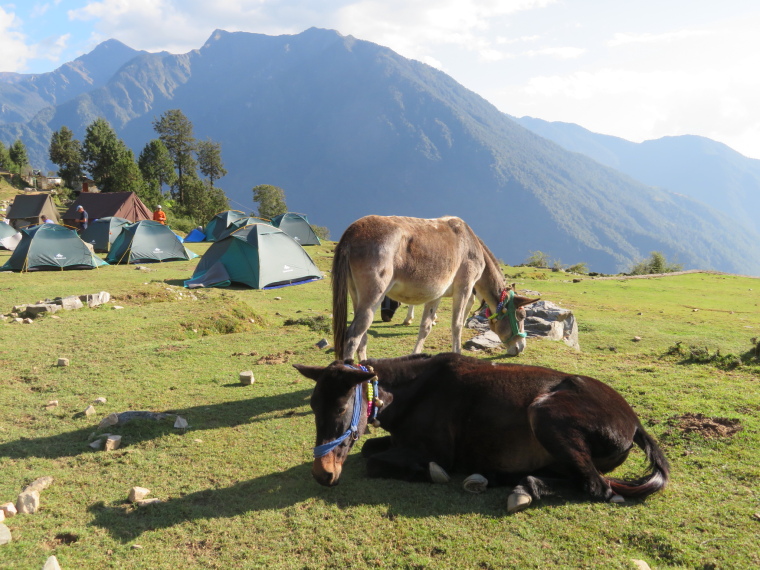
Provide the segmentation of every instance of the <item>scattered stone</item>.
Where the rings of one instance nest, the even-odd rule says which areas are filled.
[[[639,336],[634,336],[632,340],[634,342],[639,342],[643,339]]]
[[[50,319],[60,319],[61,317],[57,315],[51,315]]]
[[[631,559],[631,561],[638,570],[651,570],[649,565],[645,561],[637,559]]]
[[[13,322],[20,323],[18,324],[23,323],[24,319],[20,318],[21,317],[17,317],[13,319]]]
[[[20,314],[24,313],[26,310],[27,305],[20,305],[18,306],[14,306],[12,310],[11,316],[17,316]]]
[[[84,411],[84,415],[88,417],[96,413],[95,407],[91,405],[89,405]]]
[[[17,514],[17,510],[13,502],[8,502],[0,505],[0,509],[6,517],[11,517]]]
[[[156,498],[153,498],[149,499],[143,499],[135,502],[136,506],[142,507],[153,504],[160,503],[162,502],[161,499]]]
[[[16,503],[16,509],[19,514],[34,514],[39,508],[40,498],[39,491],[35,490],[23,492],[18,495]]]
[[[122,436],[118,435],[111,435],[105,439],[105,451],[112,451],[117,449],[120,447],[121,443]]]
[[[486,350],[498,348],[502,346],[501,341],[497,334],[489,330],[484,333],[469,340],[463,346],[465,349],[478,351],[479,350]]]
[[[187,420],[178,415],[176,418],[174,425],[174,428],[181,429],[186,429],[188,428],[188,424]]]
[[[62,298],[58,298],[54,300],[55,303],[60,305],[65,310],[74,310],[83,308],[83,304],[79,297],[75,295]]]
[[[5,519],[5,515],[4,511],[0,510],[0,522],[3,522]]]
[[[111,308],[114,310],[120,310],[125,308],[122,306],[115,305]]]
[[[98,426],[99,429],[119,424],[119,417],[117,413],[112,413],[102,419]]]
[[[574,283],[578,283],[582,282],[582,279],[580,278],[575,278],[571,281]]]
[[[10,543],[12,540],[12,536],[9,528],[4,524],[0,523],[0,545],[4,545]]]
[[[33,319],[29,318],[25,318],[22,320],[23,324],[33,324]]]
[[[58,305],[53,303],[47,304],[49,303],[42,303],[27,305],[24,314],[28,317],[33,319],[38,317],[43,314],[48,313],[54,313],[58,311],[61,307]]]
[[[46,476],[38,478],[24,488],[21,492],[27,492],[36,491],[41,492],[50,486],[54,482],[54,478],[50,476]]]
[[[138,550],[143,548],[142,545],[136,544],[134,544],[130,547],[134,550]]]
[[[96,404],[105,404],[107,401],[105,397],[99,397],[95,399],[93,403]]]
[[[192,440],[196,443],[203,443],[203,440],[201,439],[196,439],[198,438]]]
[[[150,490],[142,487],[137,486],[130,489],[128,496],[128,500],[133,503],[143,500],[146,496],[150,494]]]
[[[69,366],[70,362],[68,358],[58,358],[57,365],[57,366],[62,367]]]
[[[57,560],[56,556],[52,555],[46,560],[42,570],[62,570]]]
[[[326,348],[329,346],[329,342],[325,339],[323,338],[314,345],[321,350]]]
[[[96,450],[100,450],[103,446],[104,442],[106,438],[104,437],[99,437],[88,444],[92,449]]]
[[[282,298],[283,297],[278,296],[274,297],[275,298],[273,299],[278,301],[282,299]]]
[[[249,371],[243,371],[239,373],[239,382],[243,385],[253,385],[255,381],[254,375],[252,371],[248,370]]]
[[[92,308],[109,302],[111,298],[110,293],[102,291],[100,293],[84,295],[79,296],[80,301],[83,303],[87,303],[88,307]]]
[[[561,307],[549,301],[540,300],[526,307],[526,318],[524,323],[525,331],[529,337],[545,338],[549,340],[561,340],[574,349],[580,350],[578,338],[578,327],[577,322],[572,311]]]
[[[58,407],[59,403],[58,400],[51,400],[45,405],[46,410],[51,410],[57,407]]]
[[[700,310],[696,308],[695,308],[691,311],[693,312],[697,312]]]

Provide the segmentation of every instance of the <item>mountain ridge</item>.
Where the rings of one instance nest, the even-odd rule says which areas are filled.
[[[102,115],[137,154],[154,135],[151,123],[168,109],[180,108],[194,124],[196,139],[210,138],[222,143],[222,155],[229,174],[219,182],[237,207],[251,208],[251,187],[265,183],[284,187],[290,209],[307,212],[312,223],[329,227],[336,237],[354,220],[366,214],[427,216],[454,215],[464,218],[498,256],[514,264],[524,260],[530,251],[540,250],[568,262],[586,261],[594,271],[618,272],[656,249],[689,267],[760,273],[760,246],[751,231],[731,234],[732,222],[726,216],[682,195],[652,188],[531,132],[447,75],[427,65],[401,57],[390,49],[329,30],[312,28],[300,34],[276,36],[216,30],[200,48],[182,55],[140,53],[118,68],[106,83],[56,107],[47,107],[25,124],[0,125],[0,139],[13,141],[20,134],[35,159],[44,159],[51,134],[65,124],[81,139],[88,123]]]

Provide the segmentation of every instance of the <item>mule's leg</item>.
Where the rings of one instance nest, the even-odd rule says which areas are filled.
[[[362,447],[361,452],[362,457],[367,458],[375,454],[386,451],[391,448],[392,442],[391,436],[384,436],[366,440]]]
[[[523,510],[529,506],[534,499],[538,500],[543,497],[555,495],[559,489],[564,488],[570,490],[572,486],[570,480],[533,476],[525,476],[513,489],[508,499],[507,509],[510,514]]]
[[[367,471],[369,477],[398,479],[411,482],[444,482],[449,479],[445,472],[436,464],[431,462],[428,458],[417,451],[401,447],[394,447],[385,451],[373,454],[367,459]]]
[[[461,353],[461,335],[465,317],[473,305],[474,299],[472,292],[472,286],[463,291],[455,291],[453,297],[452,320],[452,352]]]
[[[348,327],[343,355],[337,355],[340,359],[352,358],[358,352],[359,360],[366,360],[367,332],[371,325],[376,311],[385,295],[385,290],[379,286],[375,286],[371,291],[365,291],[361,296],[357,289],[356,284],[352,282],[349,286],[349,291],[354,309],[354,317],[350,326]]]
[[[421,321],[417,342],[412,353],[421,353],[425,340],[431,331],[437,308],[440,302],[440,298],[439,298],[425,304]]]
[[[407,326],[411,324],[414,318],[414,305],[408,305],[407,315],[402,324]]]

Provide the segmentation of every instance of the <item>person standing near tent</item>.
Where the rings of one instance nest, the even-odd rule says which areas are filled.
[[[76,221],[78,225],[80,232],[85,230],[88,226],[88,213],[84,209],[82,205],[77,206],[77,217]]]
[[[41,219],[43,223],[48,223],[52,224],[55,223],[54,221],[49,218],[45,215],[43,215],[42,214]]]
[[[158,205],[156,210],[153,213],[153,220],[165,225],[166,221],[166,215],[164,211],[163,213],[162,206]]]

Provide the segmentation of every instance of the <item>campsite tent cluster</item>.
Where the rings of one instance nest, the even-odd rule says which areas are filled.
[[[150,212],[133,193],[113,193],[80,197],[63,216],[64,221],[73,218],[78,203],[83,203],[92,221],[79,237],[75,229],[54,223],[41,223],[46,207],[51,206],[49,219],[59,219],[48,195],[19,195],[10,211],[18,231],[8,224],[0,224],[0,245],[14,251],[0,271],[26,271],[91,269],[110,264],[160,262],[191,259],[199,256],[184,246],[183,240],[166,225],[147,219]],[[280,228],[235,210],[216,214],[201,233],[204,241],[214,242],[199,262],[191,278],[185,282],[185,287],[223,287],[235,283],[255,288],[271,288],[307,282],[322,278],[322,274],[301,244],[320,244],[304,215],[296,214],[280,216],[277,222]],[[108,252],[105,261],[94,254],[96,252]],[[96,196],[106,196],[101,202]],[[42,197],[28,200],[32,196]]]

